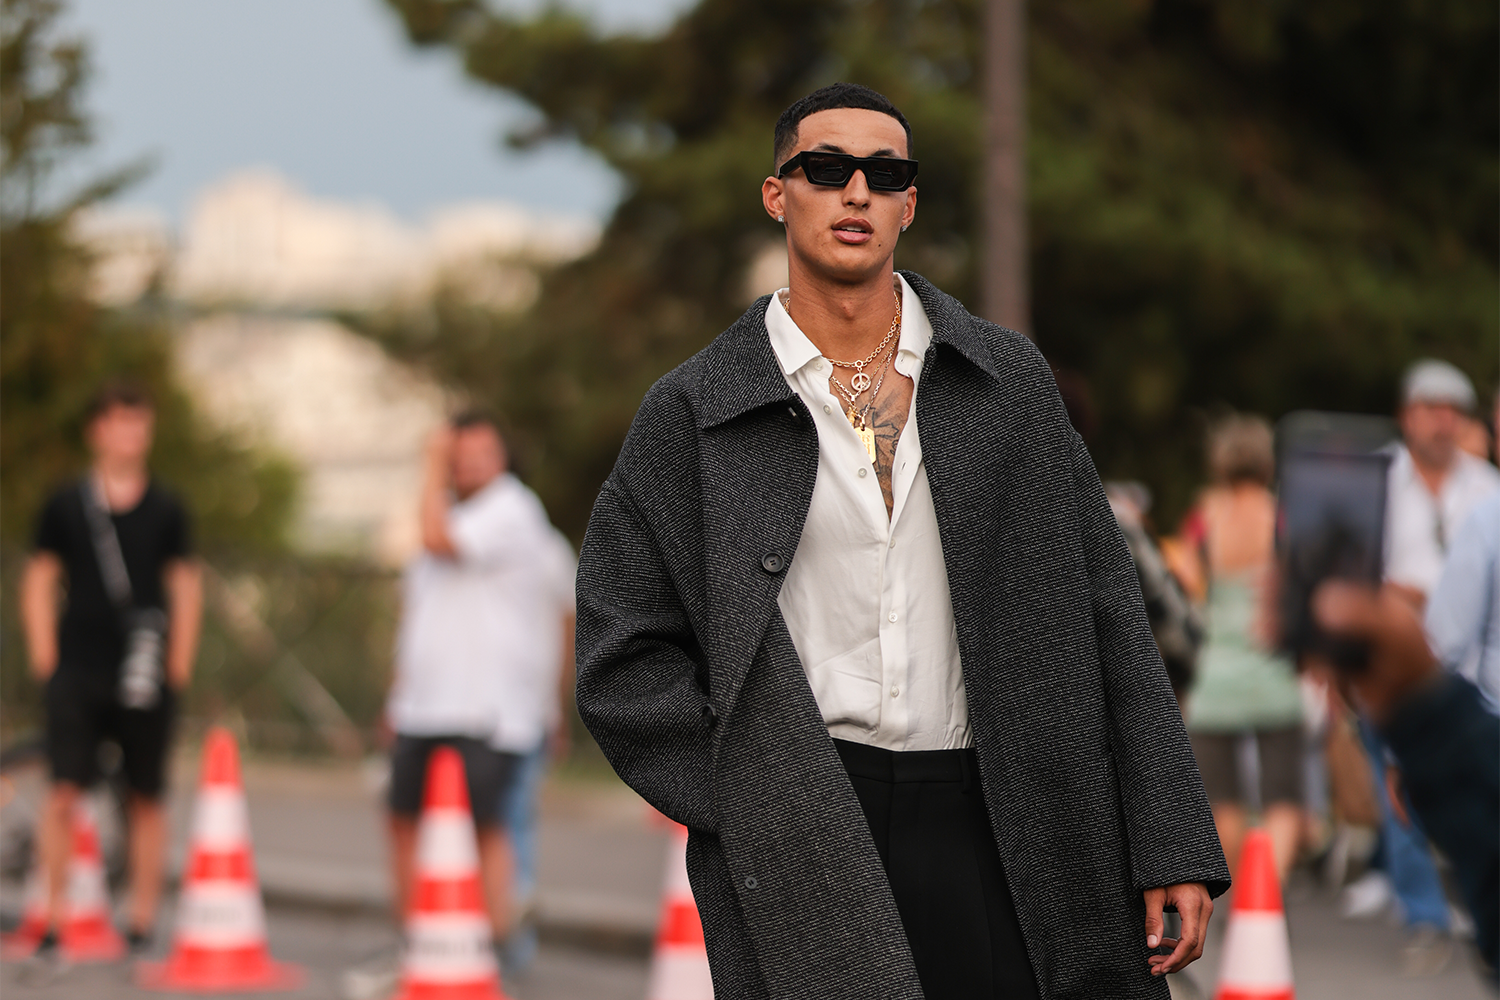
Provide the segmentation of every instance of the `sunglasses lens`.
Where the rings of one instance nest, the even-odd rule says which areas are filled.
[[[832,156],[807,156],[804,161],[806,175],[809,181],[814,184],[843,186],[852,174],[852,164],[844,159]]]
[[[866,168],[866,175],[870,186],[876,188],[891,189],[901,186],[900,179],[904,172],[897,167],[880,165]]]

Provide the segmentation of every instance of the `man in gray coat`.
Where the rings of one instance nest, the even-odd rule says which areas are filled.
[[[1229,881],[1206,798],[1144,611],[1132,563],[1087,451],[1070,427],[1047,364],[1025,337],[975,318],[916,274],[893,271],[893,253],[917,206],[909,124],[888,100],[864,87],[838,83],[792,105],[775,127],[775,174],[763,183],[765,210],[786,227],[790,281],[649,391],[592,514],[578,572],[578,702],[582,717],[622,779],[690,832],[688,866],[719,998],[1166,998],[1165,975],[1199,957],[1212,902]],[[1163,908],[1182,914],[1181,937],[1163,939]]]

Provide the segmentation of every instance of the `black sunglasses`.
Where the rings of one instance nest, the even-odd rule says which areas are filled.
[[[856,170],[863,172],[869,189],[884,191],[903,191],[910,187],[917,174],[918,164],[916,160],[887,157],[856,157],[842,153],[803,151],[785,162],[778,171],[777,177],[781,178],[801,166],[809,183],[816,185],[842,188],[849,182]]]

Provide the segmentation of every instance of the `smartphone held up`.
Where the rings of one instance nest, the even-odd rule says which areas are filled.
[[[1367,650],[1360,644],[1326,635],[1315,623],[1311,606],[1312,595],[1323,580],[1337,578],[1379,586],[1383,574],[1387,473],[1397,432],[1392,421],[1381,417],[1302,411],[1286,415],[1277,425],[1277,500],[1278,609],[1280,646],[1297,659],[1311,653],[1327,659],[1341,670],[1360,671],[1367,661]]]

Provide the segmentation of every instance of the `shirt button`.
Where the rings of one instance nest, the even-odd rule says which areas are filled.
[[[824,366],[823,360],[819,360],[814,362],[814,369],[819,371],[823,370]]]
[[[867,469],[863,467],[859,468],[857,473],[860,478],[863,478],[867,476]]]
[[[889,547],[894,548],[896,541],[893,536],[889,542]]]
[[[888,620],[892,623],[898,622],[898,614],[895,612],[891,612],[888,616]]]
[[[890,696],[894,699],[899,697],[900,690],[898,686],[893,686],[890,690]]]
[[[826,403],[823,407],[823,411],[826,414],[831,414],[831,406]]]

